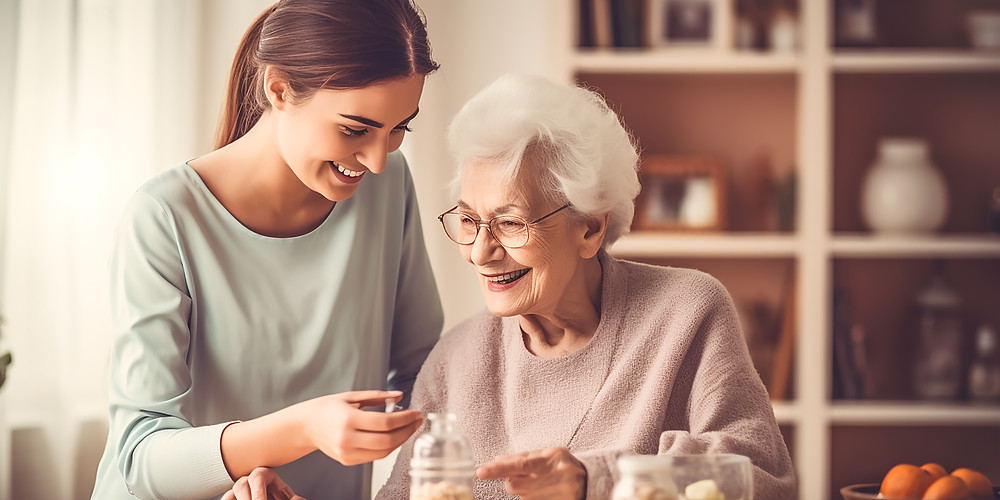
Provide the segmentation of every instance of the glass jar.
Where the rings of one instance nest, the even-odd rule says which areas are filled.
[[[916,297],[916,322],[918,342],[917,358],[914,367],[914,388],[917,396],[923,399],[940,400],[953,400],[959,397],[964,375],[962,360],[963,342],[961,319],[961,301],[958,295],[947,282],[944,276],[943,264],[937,261],[935,271],[930,283]]]
[[[414,444],[410,467],[411,486],[410,493],[410,500],[473,500],[474,480],[474,460],[469,443],[463,435],[455,430],[456,415],[448,413],[430,413],[428,417],[430,429],[417,437]]]
[[[969,371],[969,395],[972,400],[986,402],[1000,403],[1000,343],[997,332],[988,325],[982,325],[977,332],[975,343],[975,355]]]
[[[677,500],[677,494],[672,478],[670,462],[662,457],[651,455],[626,455],[618,458],[617,465],[620,475],[612,493],[612,500]]]

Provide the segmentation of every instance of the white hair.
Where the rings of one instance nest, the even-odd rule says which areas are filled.
[[[452,120],[448,134],[451,151],[459,164],[454,186],[460,185],[462,173],[470,163],[497,162],[503,167],[502,174],[508,185],[513,184],[526,160],[538,165],[539,175],[531,178],[540,188],[543,196],[557,204],[571,203],[571,209],[586,216],[610,215],[603,247],[607,248],[629,230],[634,213],[634,200],[640,189],[637,173],[638,153],[631,135],[602,97],[594,91],[577,86],[557,84],[539,76],[509,74],[502,76],[470,99]]]

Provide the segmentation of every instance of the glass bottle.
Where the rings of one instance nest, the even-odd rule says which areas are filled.
[[[677,500],[677,494],[671,472],[670,462],[662,457],[651,455],[626,455],[618,458],[617,465],[620,475],[612,492],[612,500]]]
[[[468,440],[460,433],[455,430],[456,415],[448,413],[431,413],[427,415],[430,423],[429,430],[419,435],[414,442],[413,455],[410,464],[411,487],[410,500],[472,500],[474,487],[474,460]]]
[[[989,220],[989,227],[990,231],[1000,234],[1000,187],[998,187],[993,190],[992,197],[990,201]]]
[[[1000,402],[1000,344],[996,331],[988,325],[982,325],[976,334],[975,356],[969,370],[969,394],[971,399],[984,402]]]
[[[945,280],[942,263],[937,262],[931,282],[916,297],[916,313],[918,341],[918,351],[915,367],[914,387],[917,396],[923,399],[946,400],[958,399],[965,372],[962,368],[962,334],[960,312],[961,301],[957,294]]]

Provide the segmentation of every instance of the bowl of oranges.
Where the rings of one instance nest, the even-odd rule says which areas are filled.
[[[977,470],[965,467],[956,468],[949,473],[944,467],[936,463],[927,463],[920,466],[904,463],[893,466],[885,475],[881,483],[851,485],[840,489],[844,500],[900,499],[905,500],[989,500],[1000,499],[1000,488],[994,487],[989,478]]]

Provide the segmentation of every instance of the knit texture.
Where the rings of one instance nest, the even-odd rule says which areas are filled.
[[[517,317],[500,318],[484,312],[467,319],[441,338],[424,365],[414,386],[413,407],[426,412],[449,412],[457,415],[457,429],[470,439],[478,466],[508,454],[549,447],[567,447],[587,468],[587,500],[608,499],[617,477],[616,460],[621,454],[680,454],[733,453],[748,456],[753,463],[755,499],[778,500],[796,497],[796,479],[788,451],[778,428],[767,393],[751,360],[730,295],[715,278],[696,270],[654,266],[617,260],[602,252],[598,255],[603,269],[600,324],[590,343],[576,352],[553,359],[538,358],[525,349]],[[377,496],[378,500],[407,499],[412,438],[402,449],[389,479]],[[476,481],[476,499],[507,499],[503,481]]]

